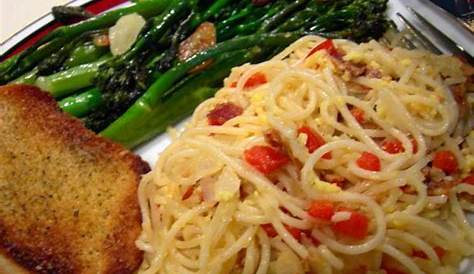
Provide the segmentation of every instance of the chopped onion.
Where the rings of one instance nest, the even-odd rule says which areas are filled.
[[[448,200],[448,199],[447,195],[438,195],[436,196],[428,196],[428,199],[429,203],[438,204],[445,204]]]
[[[145,20],[140,15],[136,13],[132,13],[119,18],[115,25],[110,28],[109,30],[110,50],[113,55],[120,55],[124,53],[131,48],[145,24]]]
[[[225,201],[230,199],[236,195],[239,191],[240,187],[240,178],[236,174],[231,168],[226,166],[223,170],[215,184],[214,188],[214,192],[218,201]]]
[[[202,197],[204,201],[211,202],[215,201],[215,197],[214,186],[215,180],[209,177],[207,177],[200,180],[200,184],[202,193]]]
[[[341,211],[337,212],[332,216],[331,221],[335,223],[338,222],[345,221],[350,219],[352,213],[348,211]]]

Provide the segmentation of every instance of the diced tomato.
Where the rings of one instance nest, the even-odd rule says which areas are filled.
[[[458,167],[458,163],[456,158],[454,154],[450,151],[444,150],[445,151],[440,151],[436,152],[433,158],[432,165],[437,168],[443,170],[444,172],[449,174],[454,172],[457,171]]]
[[[257,72],[248,78],[248,79],[244,85],[244,88],[249,89],[254,88],[263,84],[267,83],[266,75],[260,72]]]
[[[474,185],[474,174],[472,174],[468,176],[464,178],[463,178],[461,182],[464,183],[465,183],[469,184]]]
[[[214,109],[210,111],[207,115],[209,125],[216,125],[218,126],[222,125],[227,121],[237,116],[242,115],[243,111],[242,107],[230,102],[226,103],[223,103],[216,105]]]
[[[350,111],[353,116],[359,124],[362,124],[366,122],[365,117],[365,113],[362,109],[355,107],[350,110]]]
[[[288,156],[280,151],[269,146],[264,146],[258,145],[249,149],[244,152],[244,157],[247,163],[248,163],[258,170],[264,174],[268,174],[272,172],[277,170],[287,164],[290,160]]]
[[[372,171],[379,171],[381,170],[381,166],[380,159],[375,155],[369,152],[363,152],[356,162],[357,164],[360,168]]]
[[[316,218],[328,221],[330,221],[335,211],[333,203],[332,203],[328,201],[313,201],[309,209],[308,210],[308,214]]]
[[[267,223],[269,224],[262,224],[261,227],[266,233],[270,238],[273,238],[277,236],[278,234],[277,232],[271,223]]]
[[[402,271],[395,268],[391,268],[385,267],[386,268],[382,268],[386,273],[387,274],[406,274],[406,273]]]
[[[399,140],[385,140],[382,144],[382,149],[383,149],[389,153],[394,154],[400,153],[405,151],[405,149],[402,144]],[[418,149],[416,140],[413,138],[411,138],[410,141],[412,144],[412,151],[413,153],[417,153]]]
[[[285,227],[288,231],[297,241],[301,241],[302,237],[302,233],[303,233],[300,229],[287,225],[285,225]]]
[[[417,257],[423,259],[428,259],[428,257],[425,252],[421,251],[422,250],[413,249],[411,254],[413,257]]]
[[[420,250],[414,249],[412,251],[412,256],[424,259],[428,259],[428,257],[426,253]],[[443,258],[445,254],[445,250],[442,248],[438,246],[436,246],[435,248],[434,246],[434,250],[440,260],[441,259]]]
[[[312,49],[311,50],[306,57],[307,58],[316,52],[322,50],[326,50],[329,55],[334,56],[338,56],[339,54],[332,40],[331,39],[327,39],[316,46]]]
[[[244,88],[247,89],[251,89],[259,86],[268,82],[267,81],[265,74],[261,73],[262,72],[257,72],[248,78],[248,79],[244,85]],[[233,88],[237,87],[237,82],[235,81],[230,84],[230,87]]]
[[[405,151],[405,150],[402,144],[399,140],[385,140],[382,144],[382,149],[391,154],[395,154],[400,153]]]
[[[353,211],[351,211],[350,219],[334,223],[331,225],[331,229],[336,233],[344,236],[359,240],[363,239],[367,236],[368,232],[369,221],[368,217],[361,213]]]
[[[185,192],[182,197],[182,200],[185,200],[191,197],[194,191],[194,186],[192,185],[193,186],[189,186]]]
[[[314,152],[318,148],[326,143],[322,136],[316,132],[311,129],[310,127],[304,126],[300,128],[299,127],[298,132],[299,134],[304,133],[307,137],[306,144],[305,144],[309,152],[310,153]],[[328,160],[332,158],[331,154],[332,153],[328,152],[321,157]]]

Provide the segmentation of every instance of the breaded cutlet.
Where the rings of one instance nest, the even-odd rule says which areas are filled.
[[[60,111],[54,98],[34,87],[25,85],[0,86],[0,273],[133,273],[140,266],[143,254],[134,246],[141,230],[141,218],[137,197],[137,188],[141,175],[149,171],[149,166],[138,157],[119,145],[97,135],[84,127],[80,121]]]

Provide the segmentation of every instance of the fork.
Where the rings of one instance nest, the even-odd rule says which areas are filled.
[[[436,54],[441,54],[444,52],[437,46],[421,31],[401,13],[397,12],[396,15],[403,24],[405,28],[400,31],[396,30],[401,36],[401,42],[403,47],[410,49],[424,49]],[[417,21],[437,36],[449,49],[454,55],[459,57],[471,64],[474,64],[474,58],[465,51],[463,47],[453,41],[443,33],[437,29],[426,19],[412,8],[408,7],[408,10],[414,14],[418,20]]]

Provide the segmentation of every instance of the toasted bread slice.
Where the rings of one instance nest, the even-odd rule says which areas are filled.
[[[0,86],[0,258],[0,273],[66,273],[133,273],[142,261],[142,253],[135,247],[135,241],[139,235],[141,219],[137,198],[137,189],[141,174],[149,171],[149,166],[138,157],[116,144],[101,137],[86,129],[78,119],[72,118],[60,111],[54,99],[35,87],[23,85]]]

